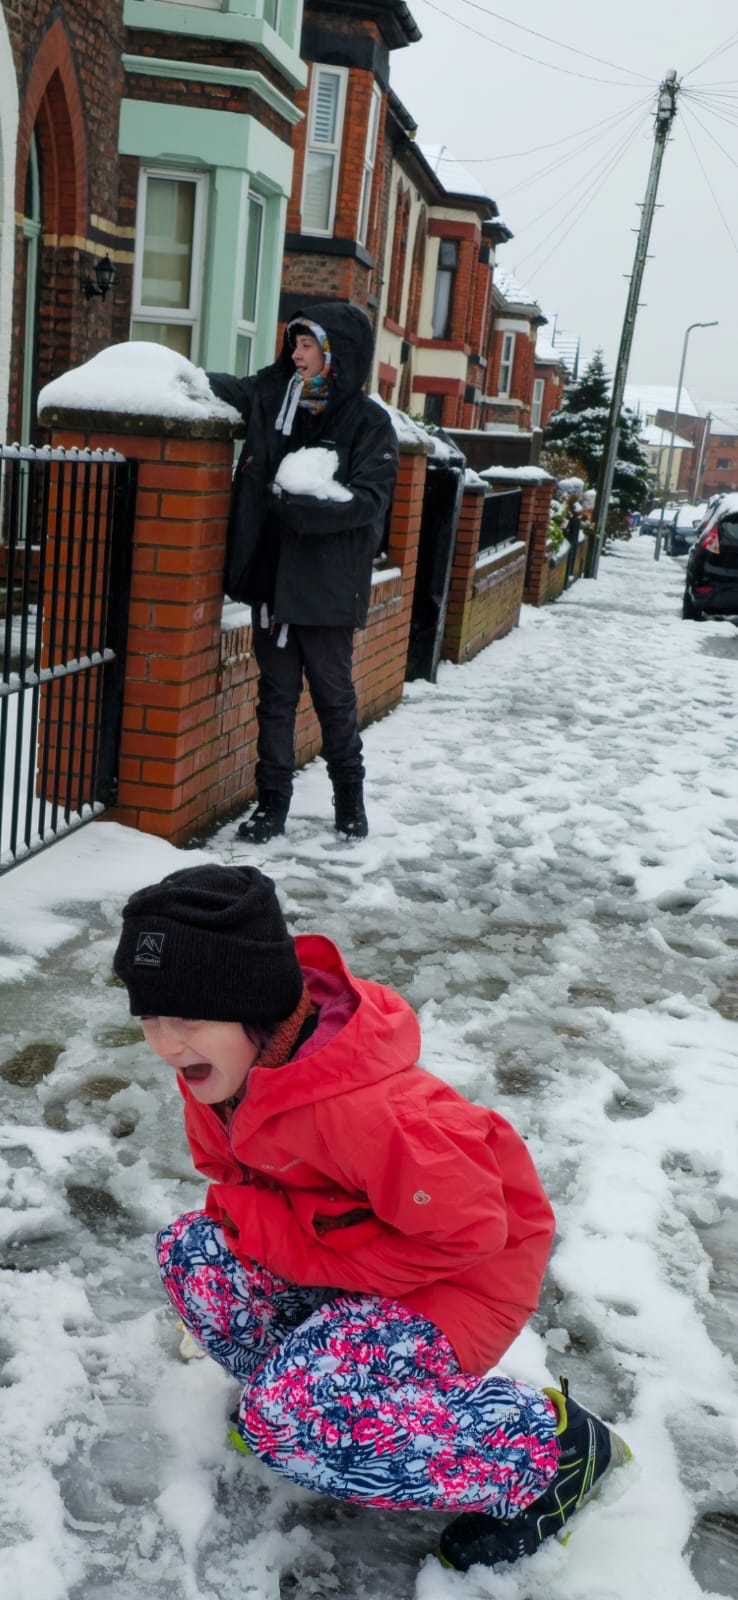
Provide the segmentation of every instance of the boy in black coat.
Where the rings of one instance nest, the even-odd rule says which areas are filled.
[[[374,349],[369,318],[358,308],[344,302],[325,302],[289,320],[279,360],[249,379],[209,373],[212,391],[241,411],[248,428],[236,475],[229,533],[225,586],[229,595],[252,605],[255,656],[259,665],[257,807],[239,829],[239,836],[257,844],[283,832],[291,798],[294,763],[294,723],[304,672],[321,728],[324,754],[333,786],[336,830],[349,837],[364,837],[369,829],[363,802],[364,770],[352,673],[353,631],[366,623],[374,557],[378,551],[397,476],[399,452],[388,413],[362,393]],[[306,492],[292,492],[274,481],[287,454],[303,449],[335,453],[334,487],[326,491],[310,467],[318,457],[303,457]]]

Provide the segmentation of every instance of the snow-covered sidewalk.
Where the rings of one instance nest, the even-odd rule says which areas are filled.
[[[276,1600],[279,1595],[406,1600],[688,1600],[705,1594],[736,1596],[738,1417],[734,1275],[738,1246],[738,734],[738,632],[727,623],[687,624],[679,616],[683,562],[654,559],[650,539],[615,546],[595,583],[582,582],[466,667],[442,666],[437,685],[411,684],[397,712],[365,733],[370,838],[348,847],[332,834],[329,781],[319,761],[299,776],[287,834],[257,856],[277,881],[292,928],[334,936],[357,973],[396,985],[421,1012],[424,1064],[477,1100],[495,1105],[525,1134],[557,1209],[558,1235],[540,1313],[504,1361],[514,1374],[542,1383],[568,1372],[573,1393],[619,1423],[637,1458],[576,1521],[567,1547],[551,1544],[522,1568],[459,1577],[442,1571],[431,1555],[440,1519],[370,1514],[303,1493],[224,1448],[224,1420],[234,1389],[210,1361],[180,1362],[177,1332],[152,1264],[151,1233],[172,1215],[201,1202],[205,1186],[190,1168],[172,1076],[146,1052],[109,971],[122,901],[134,887],[198,859],[255,860],[228,824],[202,852],[182,852],[108,822],[93,824],[0,880],[0,1456],[0,1593],[21,1600]]]

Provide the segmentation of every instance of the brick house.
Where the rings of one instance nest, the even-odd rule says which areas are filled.
[[[384,155],[391,52],[417,41],[421,36],[404,0],[309,0],[305,7],[301,49],[309,71],[308,82],[295,99],[303,118],[293,132],[294,180],[287,217],[280,315],[284,320],[310,301],[336,297],[361,305],[375,322],[387,230],[387,167]]]
[[[569,379],[567,366],[562,356],[540,328],[535,343],[533,388],[531,402],[531,428],[545,430],[552,413],[561,407],[565,386]]]
[[[531,432],[534,396],[536,346],[538,330],[546,324],[547,320],[534,296],[503,268],[495,270],[493,290],[493,325],[487,388],[483,403],[483,427],[490,432]]]
[[[34,437],[35,397],[41,385],[112,343],[138,338],[156,339],[205,366],[245,372],[273,355],[284,231],[292,178],[291,129],[301,115],[294,98],[307,76],[298,52],[303,0],[231,0],[227,9],[161,0],[40,0],[33,11],[16,0],[0,0],[0,288],[6,329],[11,279],[14,283],[10,339],[0,344],[0,415],[11,438]],[[108,294],[100,295],[96,270],[108,258],[117,280]]]
[[[416,142],[414,121],[397,96],[390,92],[387,112],[386,154],[389,196],[387,242],[378,314],[374,382],[383,398],[445,427],[478,427],[486,372],[495,245],[511,234],[498,220],[498,206],[459,164],[436,147],[420,147]]]

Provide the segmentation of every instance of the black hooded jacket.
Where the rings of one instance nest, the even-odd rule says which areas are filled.
[[[358,307],[338,301],[314,305],[290,319],[318,323],[326,332],[331,348],[331,394],[326,410],[317,416],[299,407],[290,436],[286,437],[274,427],[294,369],[287,330],[278,360],[251,378],[240,379],[224,374],[207,374],[214,393],[241,411],[248,427],[236,474],[227,550],[225,589],[230,596],[258,607],[265,603],[277,623],[364,627],[368,611],[373,559],[379,548],[399,466],[397,444],[389,414],[362,393],[374,350],[370,321]],[[330,501],[308,494],[274,493],[271,486],[284,455],[305,446],[329,448],[338,454],[337,479],[351,490],[351,501]]]

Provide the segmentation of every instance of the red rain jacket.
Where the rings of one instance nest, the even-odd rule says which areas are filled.
[[[536,1307],[554,1227],[554,1216],[523,1140],[501,1115],[473,1104],[417,1064],[420,1028],[412,1008],[392,989],[352,976],[334,944],[322,936],[301,936],[295,946],[308,983],[319,989],[322,976],[346,986],[353,1012],[326,1043],[276,1069],[254,1067],[228,1130],[212,1107],[199,1104],[183,1084],[186,1129],[196,1166],[212,1180],[205,1209],[224,1226],[229,1246],[246,1264],[254,1260],[289,1282],[396,1298],[434,1323],[448,1336],[463,1370],[481,1374],[498,1361]]]

